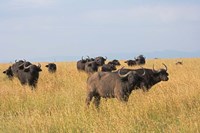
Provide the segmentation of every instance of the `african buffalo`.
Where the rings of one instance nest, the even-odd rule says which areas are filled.
[[[94,96],[94,103],[97,108],[99,107],[101,97],[104,98],[116,98],[121,101],[127,102],[129,97],[129,96],[137,83],[138,79],[141,76],[139,75],[138,75],[136,71],[131,71],[126,74],[122,75],[119,69],[118,73],[106,72],[97,72],[93,74],[88,78],[87,83],[87,91],[86,104],[88,107]]]
[[[6,70],[2,72],[7,75],[9,79],[13,79],[14,74],[13,73],[10,65],[9,68]]]
[[[91,62],[86,62],[85,65],[85,72],[89,74],[93,73],[98,71],[98,64],[94,61],[89,61]]]
[[[103,58],[105,57],[99,56],[94,59],[94,60],[97,64],[99,66],[103,66],[101,65],[105,64],[105,62],[107,59],[107,57]]]
[[[39,63],[38,66],[37,66],[33,64],[29,65],[30,66],[25,66],[25,64],[24,64],[20,66],[17,77],[18,77],[19,80],[22,85],[28,84],[28,85],[33,87],[34,88],[36,87],[39,76],[39,72],[43,70],[41,70],[41,66]]]
[[[14,76],[17,77],[19,69],[23,63],[23,66],[27,66],[31,65],[31,63],[24,60],[18,60],[20,61],[15,60],[15,63],[10,66],[9,67],[9,68],[2,73],[6,74],[9,78],[10,79],[12,79]]]
[[[117,66],[121,65],[119,61],[115,59],[113,60],[108,62],[108,64],[113,64]]]
[[[51,73],[55,73],[57,69],[57,67],[55,63],[50,63],[45,66],[46,67],[47,67],[49,72]]]
[[[163,64],[165,68],[160,69],[156,70],[155,71],[154,66],[153,64],[153,69],[142,68],[138,69],[122,69],[121,72],[123,74],[125,74],[131,71],[135,71],[139,74],[142,74],[144,70],[145,72],[146,73],[142,76],[142,80],[135,86],[135,89],[143,89],[143,91],[147,91],[154,85],[162,81],[168,81],[169,78],[168,77],[169,74],[167,72],[167,67],[163,62]]]
[[[41,65],[39,64],[38,66],[34,65],[31,63],[27,61],[23,60],[18,60],[20,61],[14,61],[16,62],[5,71],[3,73],[7,74],[10,78],[14,77],[14,76],[18,78],[21,84],[23,85],[27,84],[33,87],[33,88],[36,87],[37,82],[39,77],[39,72],[43,70],[41,70]]]
[[[136,61],[134,60],[128,60],[123,63],[127,63],[128,66],[132,66],[136,65]]]
[[[135,57],[136,64],[139,65],[145,64],[146,60],[145,62],[145,57],[143,55],[139,55],[136,59]]]
[[[116,70],[116,66],[113,64],[103,64],[102,68],[100,69],[104,72],[110,72],[114,70]]]
[[[82,55],[82,59],[78,61],[77,62],[77,70],[83,70],[84,72],[85,68],[85,63],[87,62],[85,58],[84,60]]]

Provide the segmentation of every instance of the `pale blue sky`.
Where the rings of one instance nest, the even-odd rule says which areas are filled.
[[[58,56],[71,56],[94,55],[99,55],[107,53],[140,53],[169,50],[176,50],[188,52],[200,51],[200,0],[125,0],[0,0],[0,43],[1,47],[0,51],[1,59],[12,61],[16,59]]]

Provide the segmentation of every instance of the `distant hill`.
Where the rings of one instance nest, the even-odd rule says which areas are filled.
[[[104,54],[106,55],[110,58],[108,59],[132,59],[137,56],[142,54],[143,55],[148,59],[157,58],[195,58],[200,57],[200,51],[192,52],[185,52],[179,51],[168,50],[164,51],[158,51],[152,52],[136,53],[125,53],[109,54]]]
[[[195,58],[200,57],[200,51],[192,52],[186,52],[170,50],[166,50],[164,51],[147,52],[141,53],[108,53],[96,54],[98,55],[92,54],[90,55],[88,54],[91,57],[101,56],[105,56],[109,59],[107,60],[117,59],[121,60],[132,59],[137,56],[142,54],[143,55],[147,58],[145,59],[158,58]],[[56,62],[71,61],[75,61],[80,60],[82,56],[85,58],[87,57],[87,54],[85,55],[75,56],[55,56],[43,57],[27,58],[23,58],[32,62]],[[14,62],[15,59],[0,59],[0,62],[5,62],[9,63],[10,62]]]

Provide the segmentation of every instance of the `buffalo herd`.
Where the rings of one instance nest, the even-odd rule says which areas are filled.
[[[134,60],[130,59],[132,60],[127,60],[123,63],[127,63],[128,66],[141,65],[145,64],[145,57],[143,55],[139,55],[139,56],[134,58]]]
[[[36,87],[39,76],[39,72],[43,70],[41,70],[41,66],[40,64],[36,65],[24,60],[18,60],[20,61],[15,60],[15,63],[10,66],[9,67],[8,69],[3,72],[4,73],[10,78],[8,79],[13,79],[13,77],[17,77],[22,85],[28,84],[29,85],[33,87],[31,88],[35,88]]]
[[[77,61],[76,67],[78,71],[86,72],[88,74],[88,78],[86,82],[87,86],[86,100],[85,101],[88,107],[93,98],[94,98],[93,104],[98,108],[100,103],[101,98],[116,98],[121,101],[126,102],[128,101],[129,96],[133,90],[141,89],[145,92],[149,90],[153,86],[158,83],[162,81],[168,81],[168,76],[167,67],[163,62],[163,68],[155,70],[154,65],[152,69],[147,68],[143,68],[144,67],[140,66],[146,64],[144,55],[140,55],[133,60],[128,60],[123,63],[127,63],[128,66],[138,65],[142,68],[137,69],[128,69],[123,67],[117,70],[117,66],[121,65],[119,61],[115,59],[106,63],[107,57],[97,56],[99,57],[90,58],[88,55],[87,58],[82,57],[79,61]],[[37,87],[37,83],[39,78],[39,74],[42,70],[41,68],[41,64],[35,65],[28,61],[24,60],[14,60],[16,61],[3,72],[11,81],[15,76],[19,80],[22,85],[29,85],[33,89]],[[55,63],[49,63],[44,66],[47,67],[49,73],[56,73],[57,67]],[[181,63],[175,63],[178,64],[183,64]]]
[[[22,85],[26,85],[27,84],[32,87],[32,89],[36,88],[39,76],[39,72],[41,72],[42,71],[41,66],[42,65],[38,63],[38,65],[32,64],[31,62],[24,60],[18,60],[20,61],[15,60],[15,64],[14,62],[11,66],[8,66],[10,67],[6,70],[2,72],[7,75],[10,80],[11,78],[11,80],[15,77],[19,79],[19,80]],[[53,73],[56,72],[56,64],[53,63],[49,63],[49,64],[45,66],[48,67],[49,72]]]

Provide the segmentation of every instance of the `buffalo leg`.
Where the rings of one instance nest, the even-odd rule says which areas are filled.
[[[87,96],[86,100],[85,103],[86,101],[86,105],[88,108],[93,97],[92,93],[88,93]]]
[[[96,96],[95,95],[94,100],[93,102],[97,109],[98,108],[99,108],[101,97],[100,96]]]
[[[124,102],[128,102],[129,96],[127,96],[125,95],[123,99]]]

